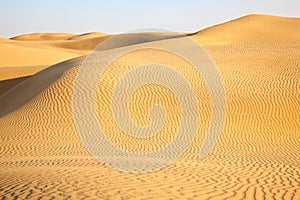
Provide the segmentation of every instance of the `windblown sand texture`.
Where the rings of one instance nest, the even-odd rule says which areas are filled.
[[[99,81],[95,103],[95,110],[99,124],[104,127],[108,138],[120,148],[138,153],[154,151],[167,145],[174,137],[180,121],[180,106],[175,95],[166,88],[154,84],[141,87],[131,98],[129,109],[136,123],[144,126],[149,123],[148,109],[155,104],[160,104],[168,111],[165,127],[162,132],[149,140],[137,139],[118,131],[109,110],[109,98],[116,83],[125,72],[135,66],[154,61],[170,66],[182,73],[195,89],[200,111],[200,128],[191,146],[177,161],[157,172],[137,174],[116,171],[104,166],[89,154],[79,137],[74,124],[72,104],[73,88],[78,70],[86,55],[96,46],[110,36],[102,33],[93,33],[81,35],[55,33],[31,34],[19,36],[9,39],[0,38],[0,195],[4,199],[38,199],[39,197],[65,199],[300,199],[300,193],[300,113],[300,19],[285,18],[259,15],[251,15],[203,30],[188,36],[201,44],[215,62],[225,86],[226,94],[226,120],[219,140],[212,152],[206,158],[199,160],[198,154],[211,119],[210,98],[204,79],[189,69],[190,65],[179,57],[158,50],[138,51],[128,54],[114,62]],[[137,42],[157,42],[158,38],[165,40],[179,40],[165,34],[145,34],[145,40]],[[128,36],[134,39],[126,45],[138,45],[133,36]],[[82,115],[90,111],[82,110]]]

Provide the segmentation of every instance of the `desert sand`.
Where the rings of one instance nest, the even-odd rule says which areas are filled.
[[[172,93],[164,88],[154,84],[142,88],[133,95],[129,109],[137,123],[143,125],[149,124],[148,109],[154,104],[160,104],[168,110],[166,128],[159,134],[150,140],[135,139],[117,130],[107,106],[109,97],[116,83],[125,71],[143,63],[154,61],[172,66],[185,75],[195,89],[201,117],[201,125],[191,146],[177,161],[159,171],[142,174],[127,173],[111,169],[98,162],[87,150],[80,139],[74,124],[72,105],[72,98],[75,81],[79,68],[86,55],[95,47],[110,36],[103,33],[91,33],[82,35],[53,33],[26,34],[9,39],[1,38],[0,45],[0,196],[9,199],[18,198],[23,199],[44,197],[48,198],[71,199],[299,199],[300,195],[300,114],[300,19],[257,15],[251,15],[209,28],[187,36],[198,42],[208,53],[215,63],[226,90],[226,118],[222,133],[213,151],[202,160],[197,157],[211,118],[210,99],[204,80],[192,71],[187,71],[188,64],[178,57],[159,51],[139,51],[131,53],[117,60],[105,73],[98,86],[95,108],[99,123],[106,128],[108,138],[120,148],[136,152],[148,152],[161,148],[174,138],[173,132],[181,121],[177,114],[180,110],[180,105]],[[157,42],[157,38],[170,39],[167,35],[145,34],[145,42]],[[133,42],[126,45],[138,45]],[[82,110],[82,115],[89,111]]]

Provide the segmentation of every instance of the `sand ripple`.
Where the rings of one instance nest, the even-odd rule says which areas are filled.
[[[144,174],[133,174],[116,171],[102,165],[88,153],[76,132],[72,114],[72,97],[74,82],[80,63],[79,59],[53,66],[27,79],[15,89],[10,91],[0,98],[1,110],[10,105],[7,94],[19,100],[10,100],[20,105],[1,116],[0,122],[0,197],[9,199],[18,198],[22,199],[31,198],[36,199],[40,197],[68,199],[225,199],[299,199],[300,193],[300,154],[300,112],[300,43],[296,41],[292,44],[242,44],[240,43],[225,44],[205,44],[205,48],[215,61],[226,88],[227,96],[227,109],[226,120],[223,131],[212,153],[202,160],[198,160],[198,153],[209,124],[211,115],[210,100],[204,80],[186,72],[187,78],[192,81],[192,86],[198,90],[197,95],[200,105],[201,126],[191,146],[181,158],[171,165],[157,172]],[[133,95],[131,101],[136,103],[129,107],[138,123],[147,123],[148,118],[142,115],[150,104],[156,101],[170,108],[170,130],[175,129],[179,119],[174,114],[177,108],[176,100],[164,89],[150,84]],[[126,70],[146,59],[154,58],[171,65],[185,73],[185,63],[171,56],[148,52],[148,55],[139,60],[137,54],[118,60],[101,80],[107,87],[99,87],[96,102],[96,113],[104,111],[100,104],[101,95],[109,95],[117,73],[121,73],[118,69]],[[110,132],[107,137],[122,148],[130,148],[134,151],[150,151],[166,144],[174,136],[163,133],[152,141],[145,142],[146,147],[129,137],[121,134],[115,135]],[[26,87],[26,81],[43,86],[34,88]],[[157,99],[151,97],[150,102],[140,100],[153,94],[157,94]],[[97,119],[102,123],[110,118],[99,114]],[[201,43],[204,38],[200,35],[191,36]],[[31,95],[30,98],[18,98],[22,95]],[[113,130],[114,126],[107,129]],[[82,110],[83,116],[86,111]]]

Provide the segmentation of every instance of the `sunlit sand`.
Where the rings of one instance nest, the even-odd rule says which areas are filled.
[[[132,97],[129,109],[136,124],[145,125],[149,124],[149,117],[146,113],[153,104],[159,104],[168,109],[167,128],[149,141],[134,138],[118,131],[108,110],[107,96],[111,94],[117,80],[128,69],[146,62],[160,62],[172,67],[185,74],[192,87],[196,89],[196,96],[199,102],[200,118],[200,127],[192,144],[180,158],[170,165],[156,172],[137,174],[117,171],[103,165],[88,152],[77,133],[74,123],[72,103],[74,85],[79,68],[87,54],[111,35],[101,33],[92,33],[80,35],[55,33],[28,34],[8,39],[0,38],[0,196],[9,198],[18,197],[22,199],[27,197],[35,199],[42,196],[61,198],[84,199],[246,199],[296,199],[300,197],[299,179],[300,139],[300,19],[257,15],[250,15],[245,17],[202,30],[194,34],[186,34],[205,49],[215,63],[226,90],[226,117],[223,130],[213,151],[203,159],[199,159],[198,154],[211,120],[211,108],[210,97],[204,80],[192,71],[187,71],[188,63],[174,55],[158,51],[138,51],[118,59],[99,81],[95,103],[95,109],[99,124],[106,127],[107,137],[120,148],[140,153],[157,150],[173,139],[180,119],[176,113],[180,112],[180,106],[177,99],[169,90],[154,84],[140,89]],[[82,115],[89,111],[82,110]],[[145,41],[150,42],[146,36]]]

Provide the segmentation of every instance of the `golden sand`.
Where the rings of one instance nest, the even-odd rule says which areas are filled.
[[[85,40],[100,42],[107,35],[95,34],[80,36],[68,34],[33,34],[0,41],[1,62],[0,67],[1,80],[13,79],[0,86],[0,138],[0,196],[10,198],[19,197],[20,199],[41,197],[101,199],[299,199],[300,193],[299,156],[300,148],[300,60],[300,19],[286,18],[252,15],[207,29],[189,36],[203,46],[215,62],[226,89],[227,106],[226,119],[222,133],[213,151],[206,158],[199,160],[198,154],[211,117],[209,94],[201,77],[185,71],[186,64],[183,60],[154,51],[135,52],[113,63],[99,84],[95,106],[99,123],[112,118],[101,104],[111,92],[116,77],[121,75],[122,71],[151,60],[162,62],[186,73],[191,85],[198,89],[196,95],[200,103],[201,126],[190,148],[175,162],[159,171],[145,174],[135,174],[117,171],[104,166],[88,153],[76,131],[72,112],[72,97],[74,84],[78,70],[83,58],[75,58],[85,54],[95,43],[81,51],[82,45],[86,45]],[[139,152],[152,151],[163,146],[175,136],[166,133],[175,131],[180,119],[175,115],[179,108],[177,101],[169,91],[157,85],[150,85],[141,89],[132,96],[130,109],[137,124],[149,124],[149,118],[144,113],[155,103],[163,105],[168,111],[168,130],[164,130],[151,141],[139,141],[117,132],[112,121],[107,128],[108,138],[121,148]],[[33,75],[22,82],[12,78],[21,77]],[[101,82],[107,83],[107,88],[101,88]],[[82,115],[89,111],[82,110]],[[70,60],[55,65],[64,60]]]
[[[84,55],[91,51],[94,48],[102,41],[109,37],[108,35],[101,33],[92,33],[80,35],[57,33],[37,33],[35,34],[26,34],[8,39],[0,38],[0,50],[1,54],[0,65],[0,80],[4,80],[22,77],[25,76],[30,76],[54,64]]]

